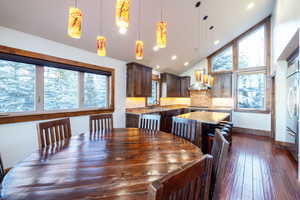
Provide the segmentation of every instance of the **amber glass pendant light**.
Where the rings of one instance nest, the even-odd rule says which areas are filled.
[[[99,0],[100,2],[100,6],[99,10],[100,16],[100,25],[99,23],[100,29],[100,34],[101,35],[97,36],[97,54],[100,56],[106,56],[106,38],[102,35],[103,31],[103,19],[102,21],[103,17],[102,15],[103,11],[103,6],[102,1],[104,0]]]
[[[82,13],[80,9],[78,8],[77,7],[77,0],[75,0],[75,7],[71,7],[69,8],[68,25],[68,35],[73,38],[79,39],[81,36],[81,29],[82,17]]]
[[[143,41],[139,38],[141,38],[141,8],[142,0],[139,0],[139,12],[138,27],[139,25],[138,30],[138,40],[136,42],[136,50],[135,52],[137,61],[138,60],[142,60],[144,56],[144,49],[143,51],[144,46]]]
[[[161,48],[166,48],[167,42],[167,24],[163,19],[163,0],[161,0],[161,21],[157,23],[156,28],[156,42],[158,47]]]
[[[117,0],[116,3],[116,24],[119,29],[119,30],[121,34],[125,34],[127,31],[129,24],[129,16],[130,4],[130,0]]]

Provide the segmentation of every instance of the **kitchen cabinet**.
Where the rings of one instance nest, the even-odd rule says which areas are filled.
[[[180,83],[181,87],[180,85],[181,91],[181,97],[190,97],[190,92],[189,90],[191,79],[189,76],[184,76],[186,77],[181,77],[180,79]]]
[[[230,72],[231,73],[227,73],[215,74],[213,75],[215,79],[215,83],[213,87],[212,88],[212,95],[213,97],[222,98],[231,98],[232,96],[232,73]]]
[[[151,97],[152,95],[152,68],[136,63],[128,63],[127,66],[127,97]]]
[[[190,81],[190,77],[182,77],[167,73],[162,73],[164,74],[161,74],[161,90],[162,97],[188,97],[190,96],[189,91]]]

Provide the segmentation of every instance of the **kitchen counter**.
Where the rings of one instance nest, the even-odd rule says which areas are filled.
[[[201,123],[211,124],[216,125],[220,123],[222,121],[230,117],[230,115],[229,113],[215,112],[207,112],[201,111],[203,112],[193,112],[180,115],[176,116],[178,118],[182,118],[187,119],[194,120]]]
[[[199,107],[183,105],[172,105],[168,106],[159,106],[151,108],[150,107],[136,108],[126,109],[126,113],[129,114],[141,115],[142,114],[148,114],[160,112],[175,110],[180,109],[190,109],[191,112],[199,110],[200,111],[208,111],[227,112],[231,112],[232,110],[232,108],[228,107]]]

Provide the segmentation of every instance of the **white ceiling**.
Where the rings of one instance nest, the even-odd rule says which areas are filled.
[[[162,49],[157,52],[152,51],[155,44],[155,25],[160,19],[160,10],[161,0],[145,0],[142,4],[142,13],[141,38],[144,42],[144,59],[141,63],[154,67],[157,65],[161,66],[160,71],[164,71],[176,73],[180,73],[186,70],[193,64],[205,57],[243,32],[267,16],[272,12],[274,0],[202,0],[201,6],[196,10],[195,3],[199,0],[164,0],[164,12],[165,18],[168,24],[168,44],[166,49]],[[67,37],[67,24],[68,8],[74,4],[74,0],[0,0],[0,25],[69,45],[90,51],[95,53],[96,45],[96,37],[99,33],[100,13],[99,0],[78,0],[78,6],[84,13],[83,19],[82,36],[80,40]],[[135,60],[135,40],[137,39],[138,9],[138,0],[131,0],[132,6],[130,12],[130,22],[129,29],[126,35],[120,35],[115,25],[115,0],[103,0],[103,24],[104,34],[107,38],[107,52],[108,56],[114,58],[130,62]],[[254,7],[248,11],[247,6],[254,1]],[[171,61],[171,55],[177,55],[177,60]],[[216,27],[212,32],[207,29],[212,25]],[[204,22],[201,17],[208,15],[208,20]],[[220,40],[219,46],[214,45],[214,40]],[[190,66],[185,67],[183,64],[190,61]]]

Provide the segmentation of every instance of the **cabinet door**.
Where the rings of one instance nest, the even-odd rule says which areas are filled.
[[[189,86],[190,88],[190,77],[181,77],[180,81],[181,85],[180,83],[181,87],[180,89],[181,91],[181,95],[179,96],[184,97],[190,97]]]
[[[232,73],[224,73],[220,74],[217,74],[213,75],[215,78],[215,83],[212,89],[212,95],[213,97],[224,98],[231,98],[232,96]]]
[[[142,86],[143,96],[146,97],[151,97],[152,95],[152,70],[148,68],[144,68],[143,70],[142,83],[143,83]]]

